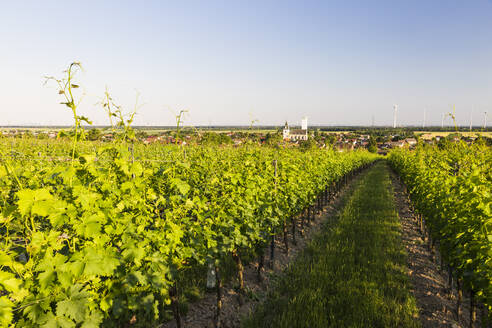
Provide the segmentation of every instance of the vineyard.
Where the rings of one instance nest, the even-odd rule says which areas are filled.
[[[147,326],[162,319],[163,312],[170,307],[179,321],[179,300],[176,292],[180,278],[186,270],[195,267],[214,266],[219,287],[221,264],[228,258],[234,258],[240,272],[242,256],[259,256],[273,235],[284,232],[298,214],[307,210],[341,179],[352,171],[373,161],[377,157],[366,152],[354,152],[339,154],[325,150],[304,152],[291,149],[276,149],[256,146],[237,148],[161,146],[146,146],[124,142],[107,144],[79,142],[74,153],[70,142],[50,142],[22,139],[16,142],[1,139],[0,195],[2,206],[0,265],[0,318],[2,326],[14,325],[20,327],[120,327],[133,321],[138,326]]]
[[[0,30],[3,45],[0,57],[0,328],[492,328],[492,0],[466,1],[103,1],[1,1]]]
[[[389,157],[389,161],[407,186],[412,201],[419,216],[421,230],[429,236],[431,247],[437,247],[441,256],[441,266],[448,271],[450,285],[455,279],[458,290],[457,311],[459,317],[462,310],[462,299],[464,290],[470,293],[471,321],[476,319],[475,309],[477,302],[485,303],[490,313],[492,306],[492,196],[491,190],[492,180],[492,153],[489,147],[477,145],[469,146],[461,144],[452,144],[444,149],[432,148],[420,148],[415,151],[403,150],[393,151]]]

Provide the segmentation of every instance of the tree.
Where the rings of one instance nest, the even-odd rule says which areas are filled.
[[[142,130],[137,130],[136,135],[136,136],[138,139],[142,139],[148,137],[149,135],[146,131]]]
[[[99,129],[95,128],[91,129],[90,129],[87,135],[88,140],[94,141],[99,139],[101,135],[101,131]]]
[[[337,140],[337,136],[334,134],[327,134],[325,138],[325,143],[328,147],[328,145],[334,145]]]
[[[232,139],[228,135],[224,133],[212,132],[207,132],[202,135],[201,143],[204,144],[217,145],[226,144],[230,144],[232,143]]]
[[[320,142],[322,138],[322,134],[321,134],[319,129],[315,129],[312,137],[313,137],[315,141]]]
[[[377,146],[377,142],[375,138],[371,135],[369,139],[368,150],[368,151],[372,153],[376,153],[378,149]]]
[[[277,145],[282,142],[282,136],[278,133],[270,133],[270,132],[266,134],[265,139],[265,144],[270,145]]]
[[[316,141],[312,138],[311,138],[307,140],[300,141],[299,145],[302,150],[306,151],[317,147],[317,145]]]

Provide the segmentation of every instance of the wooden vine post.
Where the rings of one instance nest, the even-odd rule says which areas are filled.
[[[215,267],[216,281],[216,312],[214,318],[214,326],[215,328],[219,328],[221,327],[221,323],[220,319],[222,306],[222,297],[221,293],[222,291],[222,287],[221,272],[219,271],[219,267],[216,263]]]
[[[299,232],[302,237],[304,234],[304,227],[306,212],[306,210],[304,209],[301,214],[301,220]]]
[[[274,266],[275,248],[275,236],[272,232],[270,244],[270,259],[269,265],[272,270]]]
[[[448,284],[450,291],[450,293],[452,293],[453,277],[452,272],[453,274],[451,266],[448,263]]]
[[[476,320],[476,311],[475,296],[475,292],[472,290],[470,290],[470,309],[469,316],[470,314],[469,320],[470,324],[469,325],[470,328],[473,328]]]
[[[257,278],[258,282],[260,282],[262,281],[261,270],[262,270],[264,266],[264,262],[265,256],[263,248],[261,246],[260,250],[258,266],[257,271]]]
[[[457,299],[457,305],[456,312],[458,317],[458,321],[462,313],[462,305],[461,307],[462,299],[462,282],[461,278],[458,277],[457,280],[457,294],[458,292]]]
[[[289,254],[288,236],[287,225],[287,224],[284,220],[283,225],[283,235],[285,250],[285,254]]]
[[[273,228],[272,226],[272,231],[270,249],[270,266],[273,270],[274,266],[275,244],[275,236],[273,233]],[[275,203],[276,205],[277,197],[277,177],[278,171],[277,173],[278,168],[277,164],[277,160],[273,160],[274,172],[274,191]]]
[[[309,204],[307,208],[307,213],[306,218],[307,218],[306,222],[307,226],[310,226],[311,214],[310,212],[311,208]]]
[[[297,245],[296,236],[296,221],[297,223],[296,217],[293,217],[292,222],[292,232],[293,244],[296,245]]]
[[[182,323],[181,316],[179,308],[179,304],[178,291],[177,284],[176,280],[171,288],[170,287],[169,293],[171,300],[171,306],[176,323],[176,328],[180,328],[182,327]]]
[[[239,252],[237,250],[232,253],[232,256],[236,264],[238,271],[238,278],[239,288],[241,292],[244,290],[244,283],[243,272],[244,270],[241,258]]]

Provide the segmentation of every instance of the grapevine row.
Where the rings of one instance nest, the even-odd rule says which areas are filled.
[[[226,258],[232,255],[240,268],[241,254],[258,252],[268,244],[272,236],[285,230],[293,218],[311,205],[323,191],[348,173],[374,160],[375,156],[363,151],[340,154],[325,150],[305,151],[259,147],[232,148],[155,146],[147,148],[122,142],[108,145],[92,144],[80,145],[73,154],[70,144],[49,149],[44,155],[41,148],[22,143],[18,145],[1,144],[0,189],[1,216],[0,221],[1,244],[0,253],[0,325],[24,327],[118,327],[135,321],[138,327],[160,320],[165,309],[176,302],[176,286],[180,273],[188,268],[212,264],[218,271]],[[68,159],[58,160],[59,155]]]
[[[429,230],[431,238],[439,247],[441,257],[449,266],[450,281],[455,278],[459,289],[457,313],[461,313],[461,290],[469,290],[472,304],[479,300],[486,305],[490,311],[492,307],[492,214],[491,210],[492,198],[491,190],[492,180],[492,153],[487,146],[459,144],[452,144],[444,149],[433,147],[419,147],[416,151],[402,150],[392,151],[389,156],[390,162],[406,184],[416,210],[422,218],[421,224]]]

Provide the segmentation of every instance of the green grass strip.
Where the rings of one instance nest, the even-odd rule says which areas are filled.
[[[379,162],[355,183],[352,194],[347,201],[336,223],[327,224],[322,231],[278,280],[266,300],[249,319],[245,320],[244,327],[369,327],[419,327],[416,302],[409,290],[409,281],[405,272],[406,256],[400,237],[398,216],[396,211],[388,168],[384,162]]]

